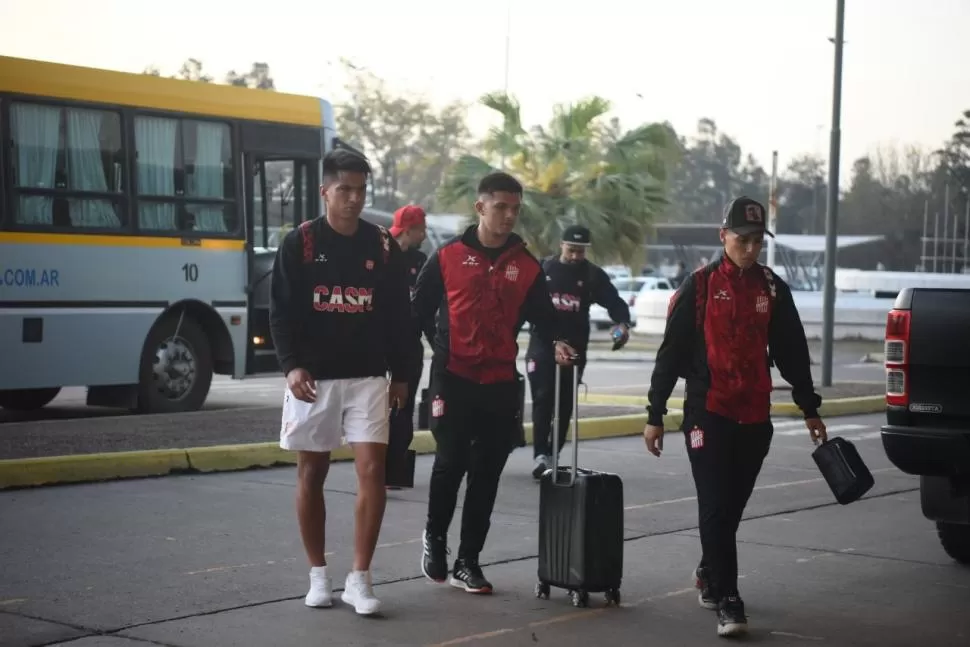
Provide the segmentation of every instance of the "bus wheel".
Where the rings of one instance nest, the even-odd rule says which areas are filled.
[[[57,396],[60,391],[59,387],[30,389],[6,390],[0,391],[0,407],[8,410],[17,411],[31,411],[40,409],[47,405]]]
[[[185,312],[168,314],[154,326],[148,336],[141,361],[138,391],[138,411],[142,413],[175,413],[199,410],[206,400],[211,383],[213,368],[210,344],[203,330],[192,316]]]

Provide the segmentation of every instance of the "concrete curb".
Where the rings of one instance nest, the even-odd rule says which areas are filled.
[[[824,401],[819,413],[824,417],[858,415],[885,412],[886,403],[884,395],[840,398]],[[615,394],[594,394],[580,394],[580,403],[624,405],[634,406],[639,405],[646,406],[647,402],[646,396],[642,396]],[[772,415],[782,417],[794,417],[799,418],[803,416],[801,410],[792,402],[772,403]],[[683,398],[670,398],[667,407],[683,409]]]
[[[153,450],[0,460],[0,490],[4,489],[158,476],[183,473],[211,473],[295,464],[297,454],[280,449],[276,442],[176,449]],[[646,412],[641,414],[581,419],[580,438],[586,440],[640,435],[646,422]],[[829,417],[879,413],[885,410],[885,396],[864,396],[829,400],[823,404],[820,414]],[[625,405],[646,405],[646,396],[587,394],[580,396],[580,402]],[[429,454],[435,451],[435,442],[429,431],[416,431],[411,447],[420,454]],[[783,417],[801,417],[801,413],[793,403],[779,403],[772,406],[773,415]],[[681,411],[673,411],[665,417],[665,427],[670,431],[678,431],[683,417]],[[331,454],[334,461],[352,460],[353,456],[350,446],[343,446]],[[533,441],[532,424],[528,422],[525,426],[527,446]],[[673,398],[667,404],[673,408],[682,407],[682,400]]]
[[[143,477],[153,477],[184,473],[206,473],[236,471],[261,467],[270,467],[296,464],[296,454],[281,449],[276,442],[173,449],[137,451],[0,460],[0,490],[59,484],[71,484]],[[646,422],[646,413],[631,415],[581,419],[580,438],[585,440],[640,435]],[[416,431],[411,447],[419,454],[429,454],[435,452],[435,442],[429,430]],[[682,412],[672,412],[665,417],[665,427],[671,430],[678,429],[682,421]],[[346,445],[332,452],[332,461],[353,460],[352,449]],[[525,428],[527,446],[532,444],[532,423],[526,423]]]

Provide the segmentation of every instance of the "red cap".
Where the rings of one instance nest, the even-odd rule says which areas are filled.
[[[402,232],[407,230],[414,226],[425,224],[426,218],[426,213],[421,207],[414,205],[407,205],[397,210],[394,214],[393,219],[393,223],[389,230],[390,234],[395,237],[399,236]]]

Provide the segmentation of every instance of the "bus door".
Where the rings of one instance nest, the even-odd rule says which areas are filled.
[[[246,158],[247,243],[250,251],[248,292],[250,341],[247,356],[247,374],[279,370],[269,329],[270,279],[277,249],[288,232],[305,220],[312,219],[320,213],[318,188],[319,159],[284,159],[262,155],[248,154]]]

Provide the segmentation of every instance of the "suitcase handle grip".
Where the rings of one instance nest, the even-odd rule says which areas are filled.
[[[572,463],[568,481],[561,487],[572,487],[576,481],[578,468],[579,412],[578,407],[579,403],[578,386],[578,370],[575,363],[579,356],[574,354],[572,367],[573,385],[572,393],[573,401],[573,411],[571,429]],[[557,361],[555,372],[554,401],[554,410],[552,427],[553,445],[553,459],[551,483],[555,486],[560,486],[559,480],[558,439],[559,429],[562,374],[562,366]]]

